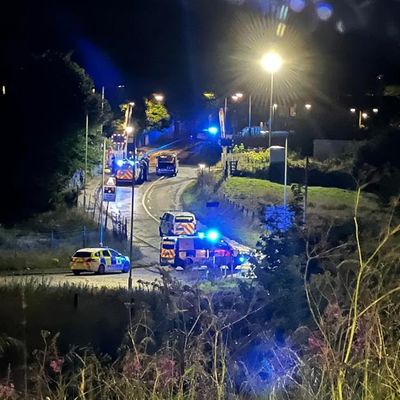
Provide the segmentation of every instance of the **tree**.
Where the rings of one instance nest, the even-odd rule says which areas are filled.
[[[152,99],[145,99],[145,103],[146,125],[147,129],[160,129],[165,128],[169,126],[170,116],[166,107],[162,103]]]
[[[10,66],[7,84],[7,95],[1,99],[0,116],[5,132],[3,159],[12,177],[8,196],[2,198],[4,206],[0,211],[0,221],[12,223],[27,217],[37,212],[45,211],[63,202],[68,191],[68,182],[75,171],[84,166],[85,150],[85,114],[88,113],[90,122],[89,143],[89,160],[94,161],[99,151],[100,133],[99,124],[108,122],[110,116],[107,102],[101,114],[101,96],[92,92],[94,84],[84,70],[71,60],[69,56],[48,52],[41,55],[28,57],[18,66]]]

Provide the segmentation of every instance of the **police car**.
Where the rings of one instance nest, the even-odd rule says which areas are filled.
[[[109,272],[128,272],[130,267],[130,262],[129,257],[125,256],[113,249],[109,248],[84,248],[77,250],[71,258],[70,267],[74,275],[78,275],[82,272],[92,272],[98,274],[103,274]]]

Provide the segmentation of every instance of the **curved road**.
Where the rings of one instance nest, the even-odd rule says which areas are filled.
[[[134,231],[134,242],[142,254],[141,258],[133,267],[142,267],[132,269],[133,286],[138,286],[140,281],[152,282],[161,276],[156,268],[159,260],[159,249],[160,239],[158,231],[159,218],[165,210],[180,209],[180,197],[185,187],[197,176],[197,169],[193,166],[181,166],[177,177],[157,177],[154,172],[149,175],[149,181],[135,188]],[[52,285],[68,284],[115,288],[127,286],[128,273],[99,275],[83,274],[76,276],[69,274],[51,274],[43,276],[26,276],[20,277],[14,276],[0,277],[0,284],[12,281],[30,281],[34,280],[45,281]],[[118,187],[116,201],[112,207],[114,212],[121,212],[122,216],[127,217],[130,224],[131,202],[131,187]],[[172,274],[182,279],[182,273],[172,270]],[[184,278],[191,279],[186,273]],[[128,232],[130,232],[130,225],[128,225]],[[149,268],[142,268],[145,267],[154,266]]]

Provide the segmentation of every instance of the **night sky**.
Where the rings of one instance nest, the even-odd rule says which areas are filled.
[[[1,34],[2,67],[17,65],[26,54],[53,49],[72,53],[74,59],[88,71],[98,87],[104,85],[109,88],[124,84],[129,98],[139,99],[156,91],[165,92],[170,104],[177,108],[190,107],[205,89],[213,89],[222,95],[234,90],[257,90],[251,80],[255,75],[248,72],[244,58],[251,65],[249,43],[265,44],[286,42],[296,54],[292,93],[306,92],[321,96],[336,90],[343,94],[362,93],[375,87],[377,74],[383,74],[386,84],[400,81],[400,0],[340,0],[323,2],[310,0],[134,0],[126,2],[82,0],[35,1],[21,0],[12,3],[12,7],[2,15]],[[279,22],[284,22],[287,29],[284,37],[278,40],[274,35]],[[280,14],[285,3],[289,7],[286,16]],[[271,30],[267,37],[259,33],[266,27]],[[295,84],[309,80],[307,88]]]

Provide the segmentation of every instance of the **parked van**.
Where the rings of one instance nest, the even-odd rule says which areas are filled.
[[[161,237],[166,236],[192,235],[196,234],[196,219],[194,214],[189,212],[179,211],[169,211],[164,213],[160,219],[159,233]]]

